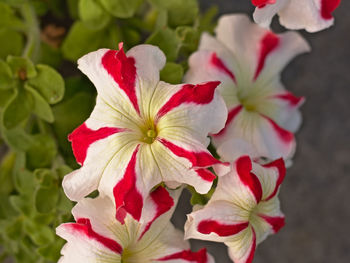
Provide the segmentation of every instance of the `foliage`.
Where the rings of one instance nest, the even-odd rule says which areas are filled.
[[[74,70],[77,59],[88,52],[101,48],[116,48],[119,42],[124,42],[124,46],[128,48],[143,42],[158,45],[166,54],[168,62],[161,73],[161,79],[171,83],[180,83],[187,66],[188,56],[196,50],[201,32],[214,30],[212,20],[216,13],[216,8],[211,9],[203,15],[199,15],[198,0],[173,0],[169,1],[153,0],[54,0],[50,1],[28,0],[0,0],[0,142],[6,153],[1,162],[0,171],[0,241],[1,249],[0,261],[10,257],[17,262],[56,262],[59,256],[59,252],[64,242],[55,235],[55,229],[60,223],[70,221],[72,204],[64,195],[61,185],[63,176],[76,167],[67,136],[72,130],[86,119],[92,110],[95,98],[95,91],[87,79]],[[199,198],[194,191],[195,198]]]

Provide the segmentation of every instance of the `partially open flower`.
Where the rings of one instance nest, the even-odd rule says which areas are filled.
[[[229,111],[225,128],[217,134],[213,134],[213,143],[217,148],[218,153],[225,159],[229,159],[234,153],[236,149],[232,145],[232,140],[239,139],[245,140],[255,148],[260,156],[275,159],[282,157],[288,160],[295,152],[295,141],[293,133],[300,127],[301,117],[298,109],[305,99],[297,97],[286,91],[280,81],[280,73],[286,64],[295,56],[309,50],[309,46],[303,38],[296,32],[289,32],[278,35],[253,23],[244,15],[227,15],[220,18],[216,33],[216,38],[204,33],[201,39],[199,50],[192,55],[189,60],[190,68],[185,77],[185,81],[197,82],[202,81],[217,80],[221,81],[219,90],[225,101]]]
[[[254,20],[258,23],[264,26],[269,26],[273,17],[277,13],[279,16],[279,20],[282,25],[289,29],[304,29],[310,32],[314,32],[322,30],[329,27],[334,24],[334,20],[332,13],[340,4],[341,0],[252,0],[252,2],[256,7],[254,14]]]
[[[62,256],[59,263],[138,263],[164,262],[181,263],[210,263],[214,261],[211,256],[207,254],[205,249],[195,252],[190,252],[188,242],[183,240],[183,233],[172,226],[170,222],[170,218],[174,209],[177,197],[171,196],[165,188],[160,187],[151,193],[145,204],[140,221],[137,221],[128,214],[125,219],[125,224],[121,224],[115,217],[115,207],[112,201],[106,196],[93,199],[87,198],[80,201],[72,210],[76,223],[67,223],[60,225],[57,229],[57,234],[68,241],[61,251]]]
[[[231,171],[226,175],[219,177],[218,185],[211,199],[205,207],[188,215],[188,219],[185,226],[185,237],[219,242],[223,242],[228,246],[229,254],[232,259],[236,263],[250,263],[253,259],[256,245],[263,241],[269,234],[278,232],[284,225],[284,217],[280,210],[279,201],[277,197],[278,192],[285,175],[285,169],[283,160],[279,159],[268,164],[262,165],[254,162],[247,156],[242,156],[234,163]],[[222,170],[217,173],[226,173],[227,171]]]
[[[209,191],[216,176],[204,168],[220,163],[209,152],[206,148],[209,143],[208,133],[216,133],[223,128],[228,113],[223,100],[216,90],[219,82],[210,82],[197,85],[184,84],[172,85],[159,81],[159,70],[165,65],[165,57],[161,50],[155,46],[145,45],[136,46],[125,54],[121,45],[119,51],[103,49],[87,54],[78,61],[79,67],[91,80],[96,87],[98,93],[96,105],[88,120],[75,130],[69,137],[77,162],[83,166],[64,178],[63,187],[68,197],[73,200],[79,200],[96,189],[102,194],[114,197],[116,208],[117,218],[122,222],[127,212],[139,221],[144,201],[153,187],[164,181],[170,187],[177,187],[183,183],[191,185],[201,194]]]

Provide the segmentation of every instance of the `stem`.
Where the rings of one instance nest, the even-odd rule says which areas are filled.
[[[20,11],[23,18],[27,26],[26,34],[27,38],[27,42],[22,55],[23,57],[27,57],[31,59],[34,63],[38,60],[39,56],[41,40],[40,42],[40,30],[38,21],[34,10],[32,6],[28,3],[25,3],[20,7]]]

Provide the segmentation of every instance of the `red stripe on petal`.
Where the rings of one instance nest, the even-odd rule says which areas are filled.
[[[257,7],[261,8],[267,5],[268,4],[273,4],[277,1],[275,0],[252,0],[252,4]]]
[[[265,61],[268,55],[274,50],[278,47],[280,40],[278,36],[271,32],[267,32],[263,37],[260,43],[260,51],[259,58],[256,70],[254,77],[254,80],[256,80],[260,74],[265,64]]]
[[[303,97],[297,97],[292,94],[293,93],[288,92],[287,93],[281,94],[279,94],[272,97],[280,99],[287,101],[291,106],[295,107],[299,105],[303,102],[305,98]]]
[[[209,104],[213,99],[215,90],[220,83],[219,81],[212,81],[206,83],[194,85],[188,84],[183,85],[181,89],[170,98],[160,109],[157,114],[157,118],[160,118],[173,109],[184,103],[192,103],[200,105]]]
[[[213,182],[215,180],[216,176],[211,172],[207,169],[197,169],[195,170],[198,175],[203,179],[206,181],[211,182]]]
[[[334,18],[332,16],[332,12],[338,7],[341,1],[342,0],[321,0],[321,17],[327,20]]]
[[[229,236],[234,235],[240,232],[248,227],[249,223],[249,222],[240,223],[236,224],[222,224],[214,220],[205,220],[203,221],[202,221],[198,224],[197,229],[200,233],[205,234],[209,234],[213,232],[220,236]]]
[[[160,138],[159,141],[173,153],[178,156],[181,157],[185,158],[191,162],[192,163],[192,167],[207,167],[211,166],[215,164],[220,164],[221,162],[213,157],[209,152],[192,152],[178,146],[163,138]]]
[[[157,259],[157,261],[164,261],[178,259],[184,260],[189,262],[202,263],[206,263],[208,262],[208,258],[207,253],[205,247],[197,252],[193,252],[190,250],[186,250],[166,256],[162,258]]]
[[[261,201],[262,197],[262,187],[260,182],[257,176],[251,172],[252,168],[252,162],[249,156],[241,156],[236,162],[236,170],[241,182],[248,187],[255,197],[257,203]]]
[[[291,143],[294,139],[294,134],[289,131],[282,128],[274,121],[271,119],[265,116],[261,115],[262,116],[266,119],[267,119],[269,123],[270,123],[277,134],[282,141],[287,144]]]
[[[125,173],[121,181],[120,180],[114,188],[113,191],[116,207],[116,219],[122,223],[124,223],[124,219],[127,213],[131,214],[134,219],[139,221],[141,216],[141,212],[143,205],[143,199],[136,187],[136,173],[135,169],[136,163],[136,157],[139,149],[139,145],[134,151],[130,161],[125,171]]]
[[[218,58],[216,53],[213,53],[210,59],[210,63],[214,66],[221,71],[225,73],[235,82],[236,82],[236,80],[235,76],[232,71],[227,68],[227,67],[220,58]]]
[[[259,214],[259,216],[265,220],[268,224],[270,224],[275,234],[276,233],[281,229],[281,228],[285,226],[285,218],[283,217],[272,217],[265,215]]]
[[[247,261],[246,259],[245,263],[252,263],[253,261],[254,256],[256,248],[256,234],[253,228],[252,227],[253,236],[253,240],[250,252],[248,258],[247,256]]]
[[[121,254],[123,249],[122,249],[121,245],[114,240],[111,239],[103,236],[97,233],[93,230],[89,219],[85,218],[81,218],[77,220],[77,223],[72,223],[66,224],[64,225],[68,226],[75,231],[80,232],[78,233],[83,234],[89,238],[94,240],[100,243],[107,248],[114,252],[118,254]]]
[[[234,108],[229,111],[227,121],[226,119],[225,127],[218,133],[211,136],[220,136],[224,134],[225,134],[226,130],[227,130],[227,126],[231,123],[242,109],[243,107],[244,106],[240,105]]]
[[[160,186],[154,191],[150,194],[150,197],[156,206],[156,214],[153,219],[149,222],[140,236],[139,241],[143,236],[149,229],[153,223],[157,218],[171,209],[174,205],[174,201],[167,190],[164,187]]]
[[[139,106],[137,101],[136,90],[135,86],[136,74],[135,59],[132,57],[127,57],[123,50],[123,44],[120,42],[118,51],[114,50],[110,50],[106,52],[102,58],[102,64],[108,73],[108,74],[112,76],[114,80],[119,86],[126,94],[137,112],[140,113]]]
[[[84,123],[77,128],[68,136],[68,140],[72,142],[72,146],[73,152],[77,162],[81,165],[83,165],[86,157],[89,146],[93,143],[97,141],[105,138],[119,132],[125,131],[125,129],[116,128],[114,127],[103,127],[97,130],[93,130],[88,128],[85,123]]]
[[[264,165],[263,166],[267,168],[273,167],[277,168],[278,172],[278,177],[277,179],[275,188],[271,195],[267,197],[264,201],[267,201],[271,199],[276,195],[280,185],[281,185],[284,179],[286,174],[286,170],[284,160],[281,158],[274,161]]]

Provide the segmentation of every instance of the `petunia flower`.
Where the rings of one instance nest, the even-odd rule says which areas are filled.
[[[191,56],[189,62],[190,68],[185,77],[185,81],[197,82],[202,81],[217,80],[221,81],[219,90],[225,101],[229,111],[225,128],[217,134],[212,135],[214,145],[223,159],[229,159],[236,151],[232,140],[241,139],[251,144],[257,151],[260,156],[272,159],[283,157],[287,159],[293,156],[295,149],[295,139],[293,133],[299,128],[301,121],[301,116],[298,109],[305,99],[297,97],[285,90],[280,81],[280,73],[286,64],[295,56],[310,50],[307,43],[297,32],[289,32],[278,35],[251,22],[247,16],[238,14],[239,15],[226,15],[220,18],[216,32],[216,38],[206,33],[202,35],[198,51]]]
[[[76,223],[66,223],[59,226],[56,231],[58,235],[68,241],[62,249],[60,263],[148,263],[154,262],[203,263],[209,263],[213,262],[213,258],[203,249],[196,252],[190,252],[188,242],[184,241],[182,232],[174,228],[170,222],[170,218],[174,209],[178,194],[174,193],[170,194],[165,188],[161,187],[154,190],[146,200],[140,221],[137,221],[128,214],[125,219],[125,224],[121,224],[115,217],[115,207],[111,199],[106,196],[100,196],[94,199],[88,198],[82,199],[72,210]]]
[[[322,30],[329,27],[334,24],[334,19],[332,15],[333,11],[339,6],[341,0],[252,0],[252,4],[256,7],[254,14],[254,21],[266,27],[270,25],[273,16],[277,13],[279,17],[280,24],[289,29],[304,29],[309,32],[314,32]]]
[[[216,90],[219,82],[209,82],[197,85],[184,84],[172,85],[159,80],[159,72],[165,63],[165,56],[159,48],[151,45],[140,45],[130,49],[125,55],[121,44],[118,51],[103,49],[87,54],[78,61],[78,68],[89,77],[96,87],[98,95],[95,108],[87,120],[69,135],[76,161],[83,166],[64,178],[63,185],[66,194],[72,200],[79,200],[96,189],[102,194],[114,197],[116,208],[117,218],[122,222],[127,212],[139,221],[144,201],[153,187],[163,182],[174,189],[183,183],[191,185],[200,193],[208,192],[215,177],[206,167],[221,164],[209,152],[206,148],[209,143],[208,133],[219,132],[223,127],[228,114],[223,100]]]
[[[277,195],[281,184],[285,175],[285,169],[283,160],[279,159],[268,164],[262,165],[251,161],[250,157],[246,156],[242,156],[232,165],[232,169],[229,173],[223,170],[217,172],[227,174],[218,178],[218,185],[211,199],[205,207],[189,214],[185,227],[185,238],[192,238],[220,242],[224,242],[228,247],[229,255],[235,263],[248,263],[252,262],[257,244],[261,243],[268,235],[279,231],[285,225],[285,220],[283,215],[280,210],[279,201]]]

